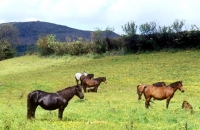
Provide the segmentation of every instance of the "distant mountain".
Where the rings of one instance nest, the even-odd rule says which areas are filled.
[[[19,32],[19,42],[22,44],[35,44],[40,36],[45,36],[48,34],[52,34],[56,35],[56,39],[59,41],[64,42],[66,42],[66,37],[69,37],[74,40],[75,39],[78,37],[83,37],[81,38],[90,40],[91,34],[92,31],[87,31],[76,29],[61,25],[59,25],[51,23],[38,21],[34,21],[36,22],[13,22],[9,24],[11,24],[17,28]],[[119,37],[119,35],[113,32],[111,35],[111,37]]]

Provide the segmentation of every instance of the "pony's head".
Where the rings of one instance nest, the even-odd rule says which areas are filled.
[[[102,81],[106,84],[107,83],[106,78],[107,77],[102,77]]]
[[[182,84],[182,81],[178,81],[177,84],[178,82],[178,89],[183,93],[185,91]]]
[[[75,95],[79,97],[81,99],[85,98],[84,97],[84,94],[82,92],[82,86],[81,85],[77,85],[75,88]]]

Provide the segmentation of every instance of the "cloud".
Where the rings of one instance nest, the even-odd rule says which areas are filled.
[[[142,24],[147,22],[156,21],[160,25],[170,26],[176,19],[185,20],[188,25],[195,24],[199,27],[200,25],[200,18],[198,14],[199,10],[200,1],[196,0],[189,1],[187,0],[34,0],[30,1],[26,0],[2,0],[0,6],[1,9],[0,14],[0,23],[7,22],[37,21],[37,20],[59,24],[83,30],[93,30],[97,27],[103,30],[107,27],[113,27],[118,34],[123,33],[121,26],[131,21],[135,21],[138,26]]]

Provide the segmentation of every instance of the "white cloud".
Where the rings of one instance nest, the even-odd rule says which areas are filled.
[[[134,21],[138,26],[143,23],[147,22],[156,21],[160,25],[164,25],[169,26],[177,19],[182,20],[186,20],[187,25],[196,24],[199,28],[200,24],[200,18],[198,14],[199,10],[200,1],[196,0],[190,0],[192,1],[184,0],[31,0],[2,0],[0,6],[1,9],[0,14],[0,23],[7,22],[34,21],[38,20],[58,24],[64,25],[75,28],[85,30],[94,30],[94,28],[98,27],[103,30],[107,27],[114,27],[115,31],[120,34],[123,32],[121,26],[130,21]]]

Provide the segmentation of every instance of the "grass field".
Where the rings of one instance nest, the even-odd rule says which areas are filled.
[[[68,56],[58,57],[40,57],[36,55],[18,57],[0,62],[0,129],[23,130],[96,130],[123,130],[128,129],[147,130],[185,130],[183,129],[195,130],[200,129],[200,94],[199,80],[200,70],[200,51],[181,51],[176,53],[162,52],[117,56],[112,56],[96,57],[88,56],[72,57]],[[94,73],[95,77],[106,76],[107,80],[107,84],[101,83],[99,93],[84,93],[85,97],[82,101],[76,95],[69,103],[64,112],[62,121],[58,120],[57,115],[58,111],[48,111],[44,110],[39,106],[36,111],[36,119],[27,121],[26,116],[27,109],[26,105],[27,94],[32,91],[38,89],[50,92],[54,92],[69,86],[75,85],[74,73],[85,71],[88,73]],[[177,90],[169,105],[169,109],[165,109],[166,100],[160,101],[154,101],[149,109],[145,108],[144,96],[141,101],[137,101],[136,85],[143,83],[151,84],[160,81],[164,81],[168,84],[179,80],[183,81],[184,93]],[[193,107],[194,113],[182,109],[181,107],[183,100],[187,100]]]

